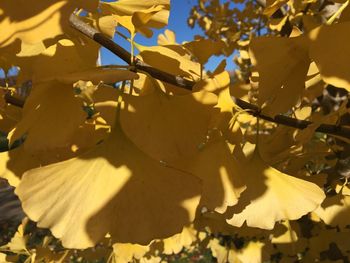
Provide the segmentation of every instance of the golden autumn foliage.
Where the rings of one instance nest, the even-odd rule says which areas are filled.
[[[136,33],[151,38],[154,29],[166,28],[171,10],[170,0],[119,0],[113,1],[85,0],[35,1],[1,0],[0,5],[0,67],[5,73],[0,88],[0,133],[6,142],[6,147],[0,154],[0,177],[13,186],[26,216],[18,227],[11,240],[0,247],[0,262],[166,262],[174,260],[232,262],[348,262],[350,258],[350,189],[348,183],[350,172],[350,114],[349,110],[350,72],[350,0],[269,0],[197,1],[189,15],[189,26],[201,26],[205,35],[183,43],[177,43],[176,33],[167,29],[158,36],[158,46],[144,46],[134,41]],[[112,50],[130,64],[101,66],[97,63],[102,45]],[[130,42],[130,54],[113,43],[113,38],[117,33]],[[226,55],[212,72],[204,69],[211,56]],[[226,59],[233,53],[237,68],[230,72],[226,69]],[[18,71],[15,84],[8,76],[8,70],[15,67]],[[126,28],[127,37],[119,31]]]

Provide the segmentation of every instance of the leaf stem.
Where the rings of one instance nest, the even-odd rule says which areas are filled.
[[[326,23],[328,25],[334,24],[333,23],[336,19],[336,18],[340,16],[340,15],[343,11],[348,5],[349,4],[349,0],[347,0],[331,17]]]

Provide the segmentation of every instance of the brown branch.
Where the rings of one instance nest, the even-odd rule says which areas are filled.
[[[132,61],[130,53],[115,43],[109,38],[90,26],[82,22],[76,17],[72,16],[70,20],[72,26],[84,34],[111,51],[130,65]],[[232,97],[236,104],[243,109],[248,110],[252,115],[268,121],[298,129],[304,129],[313,123],[309,121],[300,120],[282,115],[278,115],[274,117],[267,116],[261,113],[261,111],[258,106],[249,103],[238,98]],[[191,90],[195,84],[195,82],[185,79],[180,76],[174,76],[159,70],[148,65],[136,58],[134,58],[135,63],[134,66],[137,69],[142,70],[148,73],[152,76],[158,79],[185,89]],[[332,135],[344,137],[350,139],[350,128],[346,126],[342,126],[325,124],[321,124],[315,131]],[[20,107],[23,107],[24,103],[23,99],[14,97],[9,92],[5,96],[5,101],[10,104]]]
[[[70,17],[71,26],[75,28],[111,51],[130,65],[132,61],[131,54],[106,36],[99,32],[95,29],[79,20],[74,14]],[[278,115],[274,117],[267,116],[261,113],[261,109],[257,106],[249,103],[238,98],[232,97],[236,104],[243,109],[248,110],[252,115],[268,121],[298,129],[304,129],[313,123],[309,121],[300,120],[282,115]],[[174,76],[159,70],[148,65],[134,57],[133,60],[135,61],[134,68],[145,71],[155,78],[185,89],[191,90],[195,84],[195,82],[185,79],[180,76]],[[321,124],[315,131],[343,137],[350,139],[350,128],[343,126],[325,124]]]
[[[277,115],[274,117],[267,116],[261,113],[261,111],[258,106],[249,103],[238,98],[232,97],[235,103],[241,108],[249,111],[252,115],[268,121],[294,128],[299,129],[304,129],[313,123],[309,121],[301,120],[282,115]],[[347,126],[334,125],[326,124],[321,124],[315,131],[324,133],[337,136],[345,137],[350,139],[350,128]]]
[[[173,84],[186,89],[191,89],[191,81],[183,78],[180,76],[176,76],[152,67],[148,65],[141,60],[135,57],[132,58],[131,54],[126,50],[114,42],[108,37],[98,31],[94,28],[86,24],[75,15],[73,13],[70,17],[70,22],[71,26],[103,46],[119,57],[128,64],[133,66],[138,69],[146,72],[156,79],[169,83]]]

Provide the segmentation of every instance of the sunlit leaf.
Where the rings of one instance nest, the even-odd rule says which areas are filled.
[[[176,254],[180,252],[185,248],[189,248],[193,242],[197,240],[197,232],[193,227],[189,226],[183,228],[182,232],[177,234],[173,236],[162,240],[164,246],[163,253],[167,255]]]
[[[132,244],[128,243],[117,243],[113,245],[113,255],[115,262],[119,263],[126,263],[131,262],[136,259],[137,260],[139,260],[144,257],[144,256],[150,249],[150,247],[145,245]]]
[[[65,32],[69,27],[69,17],[75,8],[85,8],[91,10],[97,8],[98,0],[78,1],[72,1],[64,0],[52,2],[48,0],[42,1],[38,1],[32,0],[24,2],[18,0],[14,1],[8,0],[3,0],[0,5],[0,13],[4,14],[0,24],[0,30],[2,33],[0,37],[0,48],[10,44],[18,38],[26,43],[33,44],[49,38],[53,38]]]
[[[350,224],[348,218],[348,214],[350,203],[350,196],[347,196],[339,194],[331,197],[328,197],[315,211],[316,214],[327,224],[333,226],[338,226],[343,228]]]
[[[148,27],[159,29],[163,27],[168,24],[170,4],[170,0],[155,0],[139,2],[136,2],[132,0],[118,0],[120,1],[108,2],[102,2],[100,5],[103,11],[109,14],[113,14],[117,16],[116,19],[120,23],[125,27],[131,32],[139,31],[148,37],[151,37],[153,33]]]
[[[266,8],[264,10],[264,14],[268,16],[272,16],[278,9],[288,2],[288,0],[267,0],[266,3]]]
[[[90,40],[85,39],[75,40],[73,41],[69,39],[61,39],[56,43],[47,47],[40,55],[32,56],[31,52],[29,56],[18,57],[16,60],[21,69],[19,80],[26,80],[30,79],[34,82],[43,81],[47,81],[61,77],[63,75],[74,73],[78,71],[83,71],[90,70],[96,66],[98,56],[99,46]],[[26,49],[31,48],[27,44]]]
[[[74,248],[84,248],[92,246],[109,232],[115,241],[145,244],[156,238],[166,237],[180,232],[183,226],[193,220],[195,211],[198,204],[200,187],[198,180],[192,176],[166,167],[146,155],[127,139],[118,126],[107,140],[99,145],[93,150],[79,157],[55,164],[32,170],[25,173],[19,186],[16,190],[25,211],[32,220],[37,221],[40,227],[49,227],[54,235],[62,240],[63,246]]]
[[[0,246],[0,251],[10,251],[17,254],[24,254],[29,255],[29,251],[27,250],[26,243],[27,238],[25,237],[24,232],[24,225],[22,224],[18,226],[17,231],[9,243],[1,247]]]
[[[277,221],[285,219],[294,220],[316,209],[319,204],[324,200],[325,196],[323,192],[318,186],[314,184],[283,173],[270,166],[263,162],[256,152],[251,159],[242,170],[247,181],[247,188],[240,198],[238,203],[234,208],[234,213],[232,218],[227,220],[228,223],[240,227],[246,221],[247,225],[253,227],[257,227],[265,229],[272,229]]]
[[[157,41],[158,45],[172,45],[177,44],[176,41],[176,36],[174,32],[168,29],[167,28],[164,32],[164,34],[160,34],[158,35],[158,39]]]

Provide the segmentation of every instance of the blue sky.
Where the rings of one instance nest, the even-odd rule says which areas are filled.
[[[149,39],[139,34],[137,36],[135,39],[136,42],[147,46],[157,45],[157,36],[161,33],[163,33],[166,28],[171,30],[176,33],[176,39],[178,43],[182,43],[184,41],[192,41],[195,35],[203,35],[202,30],[198,27],[191,29],[187,24],[187,19],[189,15],[191,8],[198,0],[171,0],[171,8],[170,12],[169,23],[167,27],[163,29],[159,30],[155,30],[153,37]],[[102,60],[102,64],[125,64],[113,54],[106,49],[102,49],[101,56]],[[205,68],[208,70],[213,70],[220,63],[223,58],[221,55],[221,57],[213,56],[207,64]],[[119,36],[116,36],[114,40],[119,44],[128,50],[130,50],[130,44]],[[235,67],[231,56],[227,60],[227,69],[231,70]],[[126,30],[121,32],[126,33]]]

